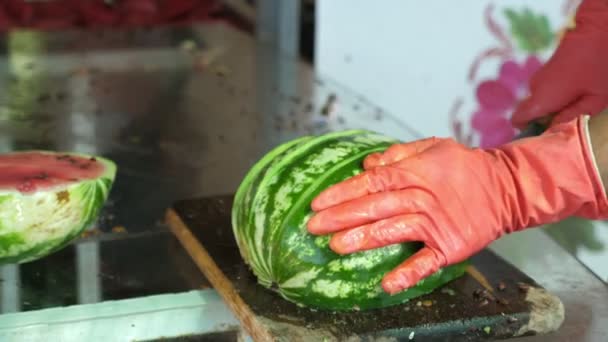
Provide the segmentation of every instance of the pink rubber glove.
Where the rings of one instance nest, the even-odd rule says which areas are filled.
[[[308,223],[308,231],[313,234],[334,234],[330,242],[330,248],[341,255],[398,243],[417,241],[424,242],[425,247],[386,275],[382,284],[385,291],[393,294],[414,285],[440,268],[466,259],[503,235],[533,226],[554,222],[572,215],[593,219],[608,217],[608,204],[602,183],[588,143],[587,124],[588,116],[582,116],[560,125],[554,126],[540,136],[521,140],[493,149],[471,149],[450,139],[432,138],[392,146],[382,154],[371,154],[364,162],[365,172],[324,190],[312,203],[312,209],[317,212]]]
[[[554,115],[552,123],[559,123],[567,121],[581,114],[595,115],[608,106],[608,0],[583,0],[577,11],[576,18],[576,27],[565,34],[561,42],[551,58],[530,80],[530,97],[523,101],[516,109],[511,120],[515,127],[522,129],[530,122]]]

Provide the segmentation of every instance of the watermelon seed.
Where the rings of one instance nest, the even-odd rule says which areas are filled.
[[[527,284],[523,283],[519,282],[521,283],[518,283],[518,287],[521,292],[525,292],[531,287]]]
[[[69,200],[69,192],[65,191],[61,191],[57,193],[56,196],[58,202],[68,202]]]
[[[292,102],[296,104],[300,104],[301,103],[301,99],[299,97],[295,96],[290,96],[289,98]]]
[[[309,113],[313,110],[313,106],[312,103],[307,103],[304,109],[305,113]]]
[[[476,289],[473,293],[474,298],[479,299],[483,299],[487,300],[489,299],[493,299],[489,292],[485,289]]]
[[[127,231],[125,227],[123,226],[116,226],[111,229],[111,231],[114,233],[126,233]]]
[[[500,281],[498,285],[498,289],[499,291],[503,291],[507,288],[506,287],[505,283],[501,281],[501,283]]]
[[[503,298],[499,298],[498,300],[497,298],[497,302],[502,305],[508,305],[509,303],[509,301]]]
[[[455,295],[455,291],[453,289],[449,288],[446,287],[441,290],[441,293],[445,293],[451,296],[454,296]]]
[[[41,94],[38,98],[38,101],[41,102],[45,102],[49,100],[50,99],[50,95],[46,93],[45,94]]]
[[[330,94],[326,100],[326,102],[323,107],[321,111],[321,114],[324,116],[329,116],[333,110],[333,108],[337,99],[336,95],[332,93],[333,94]]]
[[[67,95],[65,93],[59,92],[61,93],[56,94],[56,97],[58,101],[63,101],[65,99]]]
[[[508,321],[509,323],[513,323],[518,321],[519,320],[515,317],[510,316],[509,318],[508,316]]]
[[[381,121],[383,116],[383,114],[381,110],[379,108],[374,117],[374,119],[377,121]]]

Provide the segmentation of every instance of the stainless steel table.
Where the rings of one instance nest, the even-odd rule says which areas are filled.
[[[0,340],[98,340],[127,341],[235,330],[239,323],[204,280],[161,221],[165,210],[174,200],[196,196],[232,193],[251,164],[275,144],[300,135],[350,128],[367,128],[407,140],[422,138],[414,130],[360,95],[315,73],[311,66],[279,54],[275,48],[257,42],[254,38],[223,23],[170,29],[55,33],[15,32],[1,38],[0,72],[0,151],[40,148],[78,151],[103,155],[117,161],[120,170],[108,204],[95,227],[87,235],[68,248],[45,259],[25,265],[7,265],[0,268]],[[608,288],[539,229],[507,236],[491,247],[561,297],[566,307],[566,322],[555,336],[535,337],[528,340],[569,341],[601,341],[608,333]]]

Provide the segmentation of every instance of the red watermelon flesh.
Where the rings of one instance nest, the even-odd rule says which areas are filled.
[[[72,183],[84,180],[94,179],[101,176],[106,171],[106,166],[100,162],[94,157],[87,157],[65,154],[52,154],[34,151],[32,152],[13,153],[0,156],[0,190],[15,190],[24,193],[31,193],[40,190],[46,190],[67,183]]]

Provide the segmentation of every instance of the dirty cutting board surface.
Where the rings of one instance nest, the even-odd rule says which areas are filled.
[[[558,329],[564,318],[563,305],[557,297],[549,293],[520,271],[490,251],[484,250],[472,258],[472,265],[464,276],[429,294],[399,305],[383,309],[355,312],[335,312],[317,311],[297,306],[285,300],[274,292],[261,286],[240,256],[232,231],[230,214],[232,203],[232,195],[190,199],[177,202],[167,212],[168,225],[201,271],[218,292],[253,339],[261,341],[407,341],[411,340],[428,341],[458,341],[502,339],[518,336],[550,333]]]

